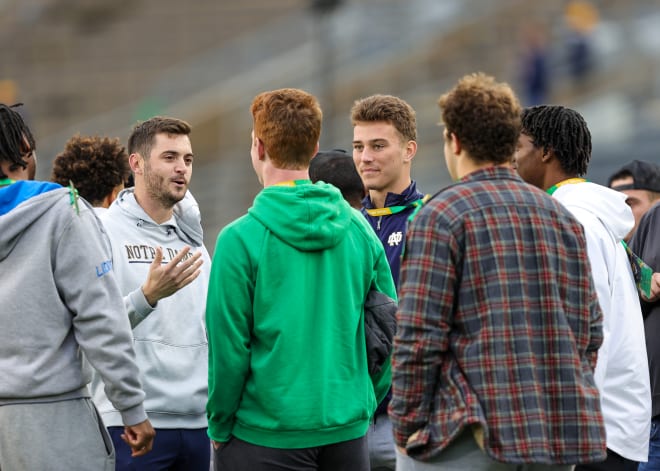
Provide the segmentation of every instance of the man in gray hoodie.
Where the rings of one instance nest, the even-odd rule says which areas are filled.
[[[129,163],[135,179],[135,187],[122,190],[101,219],[111,241],[113,265],[132,329],[140,378],[146,392],[145,407],[158,434],[153,452],[147,456],[133,457],[121,439],[121,411],[113,405],[96,380],[92,384],[93,398],[109,431],[117,452],[117,470],[133,471],[159,469],[178,470],[209,470],[211,445],[207,433],[206,405],[208,385],[208,346],[204,318],[211,261],[204,245],[199,207],[188,190],[194,159],[190,138],[191,128],[187,122],[174,118],[157,116],[135,125],[128,141]]]
[[[129,323],[114,276],[107,236],[90,206],[75,191],[53,183],[33,181],[36,163],[34,138],[19,114],[11,107],[0,104],[0,285],[6,293],[0,315],[0,470],[27,469],[114,470],[115,458],[112,443],[90,398],[87,386],[91,378],[91,364],[103,379],[107,396],[120,412],[124,426],[123,438],[137,457],[151,450],[155,433],[143,407],[144,394],[139,380]]]

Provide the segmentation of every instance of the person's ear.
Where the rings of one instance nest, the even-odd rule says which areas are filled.
[[[541,161],[544,163],[549,163],[554,157],[555,159],[555,154],[553,149],[549,147],[545,147],[540,150],[542,150]]]
[[[142,156],[138,153],[132,153],[129,157],[129,164],[133,173],[136,175],[142,175],[143,173],[144,160]]]
[[[262,140],[256,137],[255,138],[255,144],[257,148],[257,154],[260,161],[264,161],[266,158],[266,151],[265,146]]]
[[[462,151],[462,147],[461,143],[459,139],[455,133],[450,133],[449,138],[450,136],[450,147],[452,151],[455,155],[459,155]]]
[[[413,159],[416,154],[417,148],[417,142],[413,140],[409,140],[406,145],[406,152],[404,160],[405,162],[409,162]]]

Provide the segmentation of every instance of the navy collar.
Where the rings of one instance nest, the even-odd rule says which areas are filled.
[[[413,179],[411,183],[403,192],[399,194],[388,192],[385,202],[385,207],[406,205],[423,197],[424,195],[416,190],[416,183]],[[362,201],[363,208],[371,209],[375,208],[368,194]]]

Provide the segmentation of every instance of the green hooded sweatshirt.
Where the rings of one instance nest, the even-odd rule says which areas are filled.
[[[209,363],[208,434],[214,441],[225,442],[232,436],[256,445],[277,448],[307,448],[355,439],[365,435],[374,410],[390,386],[391,374],[389,360],[378,376],[370,378],[367,368],[363,306],[368,291],[373,287],[396,300],[394,284],[382,245],[363,216],[344,201],[339,191],[331,185],[300,180],[292,186],[269,186],[259,193],[247,214],[224,228],[218,237],[213,259],[207,302],[206,320],[209,339]]]

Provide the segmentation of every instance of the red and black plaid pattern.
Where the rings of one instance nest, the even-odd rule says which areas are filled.
[[[577,463],[595,461],[605,458],[605,435],[598,394],[592,374],[597,351],[602,341],[602,317],[592,279],[581,225],[559,204],[543,192],[523,182],[511,169],[492,167],[475,172],[440,193],[423,207],[409,228],[402,269],[398,326],[393,357],[393,396],[390,408],[397,444],[406,447],[411,455],[422,458],[436,455],[468,424],[482,425],[485,451],[496,460],[514,463]]]

